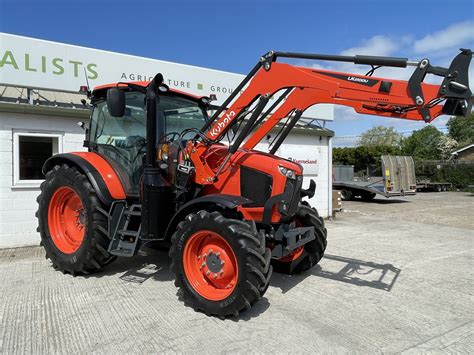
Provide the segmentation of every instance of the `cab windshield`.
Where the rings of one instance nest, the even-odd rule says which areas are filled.
[[[104,156],[120,175],[126,190],[127,195],[137,195],[139,179],[142,173],[142,165],[143,156],[146,150],[146,114],[144,106],[144,94],[136,92],[126,92],[126,107],[124,117],[113,117],[109,114],[105,100],[98,102],[94,108],[91,119],[89,138],[91,148]],[[207,116],[206,111],[195,101],[179,96],[164,96],[159,96],[159,101],[157,105],[157,119],[164,123],[165,133],[168,137],[178,137],[170,133],[180,134],[184,130],[190,128],[201,128],[205,123]],[[187,139],[196,134],[188,133],[182,139]]]

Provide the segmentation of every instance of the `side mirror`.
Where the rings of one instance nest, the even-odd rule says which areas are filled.
[[[106,99],[107,105],[108,110],[111,116],[116,117],[120,117],[124,116],[125,110],[125,92],[117,88],[111,88],[107,91],[107,95]]]

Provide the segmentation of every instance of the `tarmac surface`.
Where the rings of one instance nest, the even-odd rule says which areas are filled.
[[[409,352],[416,353],[428,351],[474,353],[473,306],[474,194],[445,192],[420,194],[413,197],[395,200],[376,199],[373,203],[354,201],[344,203],[345,212],[338,213],[336,218],[328,222],[328,247],[325,258],[311,272],[298,276],[273,275],[271,285],[261,301],[237,319],[220,320],[195,312],[178,300],[166,252],[149,250],[132,259],[120,259],[108,266],[103,272],[85,277],[74,277],[54,271],[39,247],[0,250],[0,353],[140,353],[181,351],[205,353],[228,352]]]

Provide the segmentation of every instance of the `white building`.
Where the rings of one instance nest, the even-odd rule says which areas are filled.
[[[38,244],[40,239],[36,230],[37,224],[35,213],[37,208],[36,199],[42,179],[41,167],[46,158],[53,154],[83,150],[84,131],[76,124],[79,120],[87,123],[89,109],[80,101],[86,97],[78,92],[79,87],[86,84],[86,75],[91,87],[102,84],[121,81],[147,80],[160,71],[165,77],[165,81],[170,87],[200,95],[216,94],[219,103],[223,101],[244,76],[237,74],[86,48],[0,33],[0,247],[11,247]],[[278,155],[299,161],[305,167],[305,188],[312,177],[317,183],[316,195],[309,201],[324,217],[331,213],[332,168],[331,164],[332,132],[318,127],[316,123],[324,127],[324,121],[333,119],[333,105],[324,105],[307,111],[304,116],[317,120],[310,124],[308,119],[301,120],[278,151]],[[264,150],[267,144],[263,141],[257,148]]]

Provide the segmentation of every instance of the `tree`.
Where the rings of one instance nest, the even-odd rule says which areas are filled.
[[[357,145],[362,146],[384,146],[399,147],[402,139],[402,135],[397,132],[393,127],[375,126],[362,134]]]
[[[355,148],[347,147],[336,147],[338,148],[333,148],[333,163],[337,165],[354,165],[355,160],[354,155]]]
[[[439,131],[432,125],[428,125],[423,128],[415,131],[408,137],[402,140],[402,150],[404,154],[414,156],[415,158],[436,160],[441,159],[441,152],[439,148],[440,141],[443,134]]]
[[[442,135],[438,144],[438,148],[440,152],[441,158],[447,160],[451,158],[451,153],[454,149],[458,147],[458,142],[454,139],[452,138],[448,135]]]
[[[465,117],[461,116],[451,117],[447,123],[448,128],[450,137],[454,139],[458,142],[460,146],[464,146],[470,144],[474,142],[474,112],[471,113],[469,117]]]

